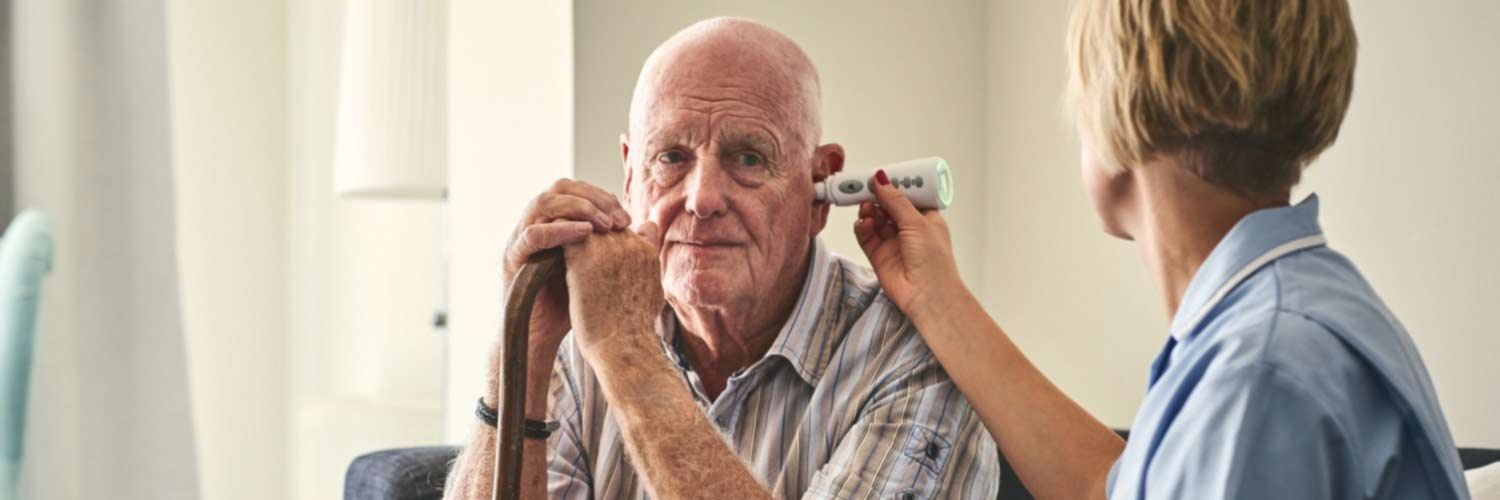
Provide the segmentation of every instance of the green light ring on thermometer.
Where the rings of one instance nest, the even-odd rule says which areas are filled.
[[[946,207],[951,205],[954,195],[954,191],[952,183],[950,167],[944,159],[939,159],[937,166],[937,174],[939,183],[938,188],[938,194],[941,202],[941,206]]]

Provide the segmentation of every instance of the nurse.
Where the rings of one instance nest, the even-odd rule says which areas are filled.
[[[1292,205],[1290,194],[1304,167],[1335,140],[1350,98],[1357,43],[1346,0],[1082,0],[1076,8],[1069,33],[1070,105],[1082,140],[1082,178],[1105,233],[1135,242],[1172,320],[1127,445],[1047,380],[986,313],[958,277],[945,221],[936,211],[920,212],[892,188],[884,172],[876,175],[879,204],[863,205],[854,231],[888,295],[908,315],[977,412],[1026,486],[1040,498],[1460,499],[1468,496],[1453,441],[1421,357],[1403,327],[1349,260],[1329,246],[1318,224],[1319,199],[1313,194]]]

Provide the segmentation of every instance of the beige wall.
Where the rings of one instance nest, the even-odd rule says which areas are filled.
[[[1409,330],[1423,354],[1456,439],[1461,445],[1500,447],[1500,391],[1495,387],[1500,380],[1500,327],[1493,321],[1495,307],[1500,304],[1500,259],[1495,258],[1500,242],[1500,222],[1494,192],[1500,185],[1500,161],[1493,151],[1500,138],[1500,63],[1500,32],[1500,3],[1483,0],[1444,0],[1420,5],[1391,1],[1351,2],[1361,46],[1352,105],[1338,143],[1308,173],[1302,191],[1319,193],[1325,229],[1332,245],[1354,261]]]
[[[1493,418],[1500,409],[1499,372],[1494,361],[1500,342],[1490,311],[1500,302],[1500,261],[1492,258],[1500,237],[1492,192],[1500,183],[1500,164],[1491,153],[1500,132],[1493,120],[1500,112],[1500,66],[1494,65],[1500,3],[1449,0],[1422,4],[1388,1],[1351,2],[1361,45],[1354,100],[1339,142],[1311,169],[1297,196],[1316,191],[1322,200],[1322,221],[1332,247],[1349,254],[1410,331],[1428,364],[1457,441],[1466,446],[1500,446],[1500,430]],[[1075,137],[1059,111],[1064,74],[1063,41],[1068,2],[992,2],[990,18],[989,165],[984,247],[989,263],[977,279],[985,284],[985,305],[1049,376],[1108,424],[1127,427],[1144,391],[1147,367],[1164,340],[1167,322],[1163,308],[1130,243],[1110,239],[1098,231],[1080,187]]]
[[[484,0],[450,0],[449,92],[450,292],[452,308],[444,436],[448,442],[462,442],[474,427],[473,405],[485,387],[485,368],[493,341],[498,337],[502,299],[502,259],[504,245],[525,204],[558,178],[572,176],[572,11],[569,3],[546,0],[495,2]]]
[[[201,496],[213,500],[276,498],[285,497],[286,371],[284,235],[286,138],[285,131],[285,12],[283,2],[255,2],[176,0],[167,2],[173,160],[176,189],[177,242],[181,306]]]

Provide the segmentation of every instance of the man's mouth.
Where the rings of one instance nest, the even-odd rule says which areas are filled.
[[[719,238],[690,238],[688,239],[674,239],[669,241],[673,243],[697,247],[730,247],[743,245],[742,241]]]

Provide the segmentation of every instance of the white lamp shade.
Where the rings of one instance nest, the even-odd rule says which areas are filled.
[[[446,85],[447,3],[441,0],[350,0],[346,8],[340,74],[334,188],[339,195],[384,198],[443,198],[446,186]]]

